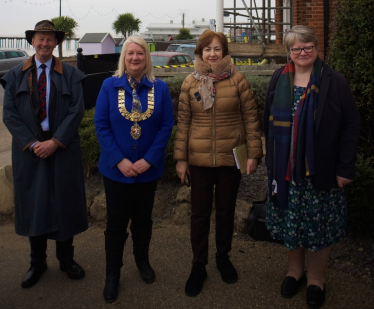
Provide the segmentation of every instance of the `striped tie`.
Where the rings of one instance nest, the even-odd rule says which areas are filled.
[[[44,63],[39,66],[42,68],[42,72],[39,77],[38,84],[39,102],[40,102],[39,106],[38,119],[40,123],[45,119],[47,115],[46,104],[46,85],[47,87],[46,79],[46,75],[45,68],[47,67]]]

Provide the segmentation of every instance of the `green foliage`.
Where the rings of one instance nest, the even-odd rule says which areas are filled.
[[[363,155],[358,155],[358,159],[356,165],[356,173],[354,181],[346,187],[348,206],[348,228],[352,231],[370,235],[374,235],[374,189],[374,157],[364,158]]]
[[[59,31],[64,31],[65,33],[65,37],[68,38],[72,38],[76,36],[76,32],[75,32],[78,27],[78,23],[72,18],[68,16],[61,16],[50,19],[55,24],[55,29]],[[62,44],[59,44],[58,48],[59,54],[59,58],[63,58],[62,49]]]
[[[257,76],[251,75],[247,74],[249,75],[245,75],[250,84],[252,91],[254,92],[255,100],[258,106],[258,116],[260,124],[260,128],[262,132],[263,130],[263,114],[265,103],[265,98],[267,89],[271,76]]]
[[[97,168],[100,154],[100,147],[96,135],[94,121],[95,108],[90,109],[86,111],[83,119],[80,125],[79,131],[80,139],[81,139],[80,143],[81,147],[82,155],[83,166],[86,177],[88,177],[90,173],[93,169]]]
[[[374,0],[339,0],[333,22],[327,58],[327,63],[333,68],[346,77],[357,102],[360,111],[362,123],[361,128],[360,151],[367,156],[374,156],[373,130],[374,126],[374,25],[373,21],[374,11]]]
[[[177,123],[177,117],[179,100],[179,96],[181,91],[181,87],[184,80],[189,73],[186,73],[186,75],[180,76],[168,77],[163,79],[168,85],[169,91],[172,99],[173,105],[175,123]]]
[[[179,33],[176,37],[177,40],[186,40],[193,39],[193,36],[191,35],[189,30],[185,28],[181,28],[180,30],[179,28]]]
[[[125,39],[129,36],[133,34],[134,32],[138,32],[140,28],[141,21],[138,19],[136,19],[132,13],[124,13],[126,14],[122,14],[118,15],[117,19],[113,22],[112,27],[112,29],[117,33],[115,34],[121,33]]]
[[[174,141],[177,129],[176,125],[175,127],[174,125],[171,136],[167,145],[165,152],[165,170],[164,174],[162,178],[163,181],[173,181],[177,179],[178,179],[175,169],[176,161],[173,160],[174,145]]]

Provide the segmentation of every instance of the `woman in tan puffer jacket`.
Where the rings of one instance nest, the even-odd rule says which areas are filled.
[[[182,85],[179,103],[178,116],[178,124],[174,148],[174,159],[177,160],[176,171],[182,183],[190,178],[191,184],[191,240],[193,252],[192,270],[185,287],[185,293],[189,296],[195,296],[200,293],[207,275],[205,267],[208,262],[208,240],[214,188],[215,185],[216,229],[216,263],[224,282],[233,283],[237,281],[237,272],[227,256],[231,249],[236,198],[241,177],[236,165],[232,149],[246,142],[248,155],[247,164],[247,175],[255,172],[258,162],[262,155],[261,136],[257,114],[257,107],[249,83],[242,73],[235,70],[231,62],[231,58],[228,54],[228,46],[226,37],[222,33],[206,30],[198,41],[195,50],[195,71],[186,78]]]

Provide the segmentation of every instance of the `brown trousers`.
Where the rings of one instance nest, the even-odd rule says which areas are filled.
[[[226,255],[231,251],[231,247],[233,232],[236,200],[241,177],[240,171],[235,167],[215,167],[217,168],[190,166],[191,180],[191,241],[193,253],[193,264],[199,264],[206,265],[208,262],[208,242],[210,227],[210,220],[212,209],[214,187],[215,185],[216,231],[216,255]]]

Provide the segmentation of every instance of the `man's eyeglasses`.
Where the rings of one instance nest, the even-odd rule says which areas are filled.
[[[300,55],[303,50],[306,53],[312,53],[314,46],[306,46],[308,47],[300,48],[292,48],[290,49],[293,55]]]

